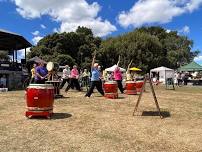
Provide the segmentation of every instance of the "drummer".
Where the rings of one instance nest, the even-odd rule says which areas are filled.
[[[120,70],[119,64],[120,60],[120,56],[119,55],[119,60],[114,71],[114,80],[117,82],[118,86],[119,89],[121,93],[124,93],[124,89],[122,83],[122,74]]]
[[[77,67],[78,66],[74,65],[72,71],[71,69],[70,78],[70,82],[66,89],[65,90],[66,93],[70,88],[71,87],[75,86],[78,91],[82,91],[81,90],[78,79],[79,79],[79,73],[77,69]]]
[[[62,89],[66,82],[69,84],[70,78],[70,71],[71,73],[69,65],[66,65],[64,69],[63,68],[62,82],[60,86],[60,89]]]
[[[30,83],[34,83],[35,81],[35,73],[37,65],[38,64],[34,63],[32,68],[31,71],[31,79]]]
[[[100,72],[98,68],[99,64],[97,63],[95,63],[95,55],[94,55],[91,66],[91,81],[90,88],[86,94],[85,97],[90,97],[93,92],[95,86],[97,88],[98,92],[100,92],[101,95],[104,96],[104,92],[102,88],[102,82],[100,80]]]
[[[48,71],[47,71],[46,67],[45,67],[43,62],[39,63],[39,66],[36,67],[35,82],[37,84],[45,84],[45,79],[46,79],[48,75]]]
[[[133,60],[132,59],[128,66],[126,73],[126,81],[132,81],[133,80],[132,76],[130,72],[130,67],[132,63]]]

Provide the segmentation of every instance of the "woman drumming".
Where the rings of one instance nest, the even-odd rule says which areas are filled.
[[[100,80],[100,72],[98,68],[99,64],[98,66],[98,63],[95,63],[95,61],[96,51],[92,61],[91,68],[91,81],[90,88],[86,94],[85,97],[90,97],[93,92],[94,88],[95,87],[96,87],[99,93],[103,96],[104,96],[104,92],[102,88],[102,82]]]
[[[119,55],[119,60],[116,67],[114,71],[114,80],[117,82],[118,86],[119,89],[121,93],[124,93],[124,89],[122,83],[122,74],[120,70],[119,64],[120,60],[120,56]]]

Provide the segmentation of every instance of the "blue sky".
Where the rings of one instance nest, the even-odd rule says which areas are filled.
[[[180,34],[185,35],[194,41],[194,45],[193,50],[202,50],[202,38],[201,40],[202,32],[202,0],[115,0],[50,0],[0,0],[0,29],[8,30],[22,35],[28,39],[32,44],[36,44],[41,38],[56,31],[59,32],[65,32],[74,31],[78,25],[86,26],[92,29],[95,35],[103,37],[119,35],[133,30],[138,27],[145,26],[156,25],[161,26],[168,30],[177,30]],[[194,60],[201,64],[202,64],[202,51],[199,56]],[[19,58],[23,57],[23,52],[21,50]]]

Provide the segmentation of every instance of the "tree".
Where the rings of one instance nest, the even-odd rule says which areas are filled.
[[[46,61],[56,61],[56,60],[61,63],[59,64],[64,64],[68,62],[61,60],[63,59],[68,59],[66,60],[70,62],[70,64],[77,63],[79,67],[85,68],[86,65],[89,65],[92,54],[95,49],[98,49],[101,43],[101,39],[98,37],[94,37],[92,32],[91,29],[89,29],[85,27],[77,27],[79,28],[75,31],[77,32],[73,32],[65,33],[67,32],[61,33],[55,33],[47,36],[40,40],[36,46],[31,48],[31,50],[29,54],[28,53],[28,58],[33,58],[31,57],[37,56],[45,60]]]
[[[9,61],[10,58],[8,54],[8,51],[0,51],[0,60],[3,61]]]

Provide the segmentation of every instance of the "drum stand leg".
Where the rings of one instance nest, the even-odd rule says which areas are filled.
[[[144,92],[147,80],[149,80],[149,82],[152,93],[156,106],[156,107],[158,111],[158,113],[161,119],[163,118],[161,114],[160,109],[156,96],[152,83],[150,78],[146,75],[144,80],[144,84],[143,85],[139,96],[136,104],[134,109],[133,116],[135,115],[135,111],[136,112],[141,99],[143,92]]]

